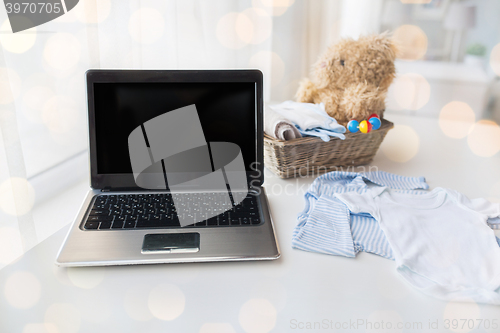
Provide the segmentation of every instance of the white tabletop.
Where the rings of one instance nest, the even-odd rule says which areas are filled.
[[[59,268],[53,263],[67,230],[67,226],[48,238],[27,253],[18,261],[0,270],[0,332],[251,332],[326,331],[336,329],[347,332],[433,332],[446,331],[446,325],[457,325],[453,332],[469,332],[468,325],[481,326],[478,332],[500,332],[500,307],[470,303],[449,303],[426,296],[415,290],[398,276],[394,262],[372,254],[361,253],[354,259],[299,251],[291,248],[291,236],[298,214],[304,207],[303,195],[314,178],[281,180],[266,171],[266,188],[282,254],[281,258],[275,261],[126,266],[128,267]],[[381,170],[408,176],[425,176],[431,188],[437,186],[453,188],[471,197],[487,197],[497,201],[500,197],[500,152],[492,157],[477,157],[465,139],[453,139],[444,135],[435,119],[414,118],[396,115],[387,115],[397,126],[388,136],[371,165]]]

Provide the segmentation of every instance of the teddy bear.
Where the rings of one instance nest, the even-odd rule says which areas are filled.
[[[377,35],[362,36],[358,40],[348,39],[342,39],[337,44],[330,46],[314,65],[314,80],[305,79],[301,80],[296,96],[297,102],[314,103],[324,103],[326,112],[344,126],[351,120],[361,121],[367,119],[372,114],[377,114],[381,119],[385,108],[385,100],[389,86],[395,77],[395,68],[394,61],[397,55],[397,48],[394,41],[386,33]]]

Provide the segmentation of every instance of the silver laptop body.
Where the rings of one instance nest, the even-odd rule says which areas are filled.
[[[86,73],[89,120],[91,187],[73,223],[57,256],[56,264],[60,266],[86,266],[253,260],[270,260],[279,258],[280,254],[263,184],[263,117],[262,74],[259,70],[208,70],[204,71],[178,70],[174,71],[118,70],[90,70]],[[242,149],[247,170],[248,197],[253,197],[256,203],[259,224],[244,224],[245,217],[240,218],[241,225],[210,225],[206,221],[204,226],[193,225],[185,227],[158,227],[104,228],[104,224],[89,223],[92,213],[96,212],[95,204],[124,196],[136,195],[161,197],[170,195],[168,189],[146,190],[136,186],[130,167],[130,162],[126,163],[125,149],[122,132],[157,115],[159,108],[166,111],[189,104],[197,104],[205,134],[217,141],[237,142]],[[190,196],[210,195],[202,189],[192,188],[176,194]],[[229,119],[219,132],[210,122],[213,118],[215,124],[220,124],[222,119]]]

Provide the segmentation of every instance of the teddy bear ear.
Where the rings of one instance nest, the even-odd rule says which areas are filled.
[[[395,60],[400,54],[400,47],[398,41],[387,31],[383,33],[376,36],[375,39],[377,40],[377,44],[379,44],[383,49],[383,50],[386,54],[388,56],[393,60]]]

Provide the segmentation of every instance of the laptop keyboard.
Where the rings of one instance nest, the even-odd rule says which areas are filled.
[[[261,223],[256,197],[250,194],[237,206],[233,206],[231,202],[225,202],[221,193],[192,193],[180,194],[159,193],[155,194],[132,194],[110,195],[98,195],[84,224],[84,229],[89,230],[139,229],[144,228],[181,228],[172,196],[177,196],[174,201],[183,206],[182,210],[185,218],[193,219],[193,224],[185,227],[206,227],[243,226],[254,226]],[[226,206],[229,210],[217,216],[206,219],[212,208],[214,201],[219,205]]]

